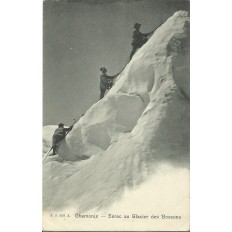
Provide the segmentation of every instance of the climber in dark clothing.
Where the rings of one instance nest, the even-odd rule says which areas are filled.
[[[104,96],[107,89],[109,90],[113,86],[113,82],[114,78],[116,78],[119,74],[118,72],[117,74],[113,76],[109,76],[105,73],[107,73],[107,69],[105,67],[101,67],[100,70],[103,73],[100,76],[100,98],[101,100]]]
[[[148,33],[142,33],[139,31],[141,26],[142,25],[138,23],[137,22],[134,26],[135,29],[133,35],[133,39],[132,44],[131,44],[133,48],[130,54],[130,58],[131,60],[133,56],[138,48],[140,48],[148,41],[147,37],[153,33],[155,31],[152,31]]]
[[[67,132],[72,130],[73,125],[68,128],[64,128],[64,124],[62,123],[61,122],[58,126],[58,127],[55,131],[53,135],[52,142],[52,147],[53,151],[52,155],[56,155],[56,151],[58,146],[58,143],[64,139],[66,135]]]

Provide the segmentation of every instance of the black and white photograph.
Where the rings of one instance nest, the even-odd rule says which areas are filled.
[[[190,2],[186,0],[44,0],[43,5],[43,131],[42,183],[43,231],[190,231]]]

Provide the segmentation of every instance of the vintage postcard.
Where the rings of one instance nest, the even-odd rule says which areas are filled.
[[[190,37],[190,4],[188,0],[44,0],[43,5],[43,202],[43,231],[190,231],[190,153]]]

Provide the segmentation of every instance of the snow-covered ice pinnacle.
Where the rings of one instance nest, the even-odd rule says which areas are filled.
[[[168,176],[168,169],[159,169],[160,165],[166,164],[177,170],[184,169],[188,170],[189,160],[189,31],[189,17],[187,12],[178,11],[156,30],[149,40],[133,57],[116,81],[114,86],[104,98],[93,105],[73,128],[59,148],[59,163],[50,157],[44,166],[44,210],[59,209],[70,206],[78,208],[81,213],[92,209],[99,210],[109,207],[122,196],[125,190],[134,188],[150,178],[163,173]],[[180,185],[182,180],[179,174],[176,180]],[[185,195],[188,195],[189,188],[186,184]],[[179,206],[184,202],[188,205],[187,197],[186,202],[182,199]],[[174,191],[173,197],[178,188],[169,191]]]

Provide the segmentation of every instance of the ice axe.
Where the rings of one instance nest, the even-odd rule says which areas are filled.
[[[74,121],[70,127],[71,127],[77,122],[76,119],[73,119]],[[67,132],[65,136],[71,131],[71,130]],[[65,137],[64,136],[64,138],[65,138]]]
[[[112,82],[112,87],[114,85],[117,80],[118,80],[120,75],[125,68],[126,66],[129,62],[129,59],[123,68],[122,68],[118,74],[116,74],[115,78]]]
[[[161,23],[150,33],[153,34],[163,23],[163,21],[161,19]]]

